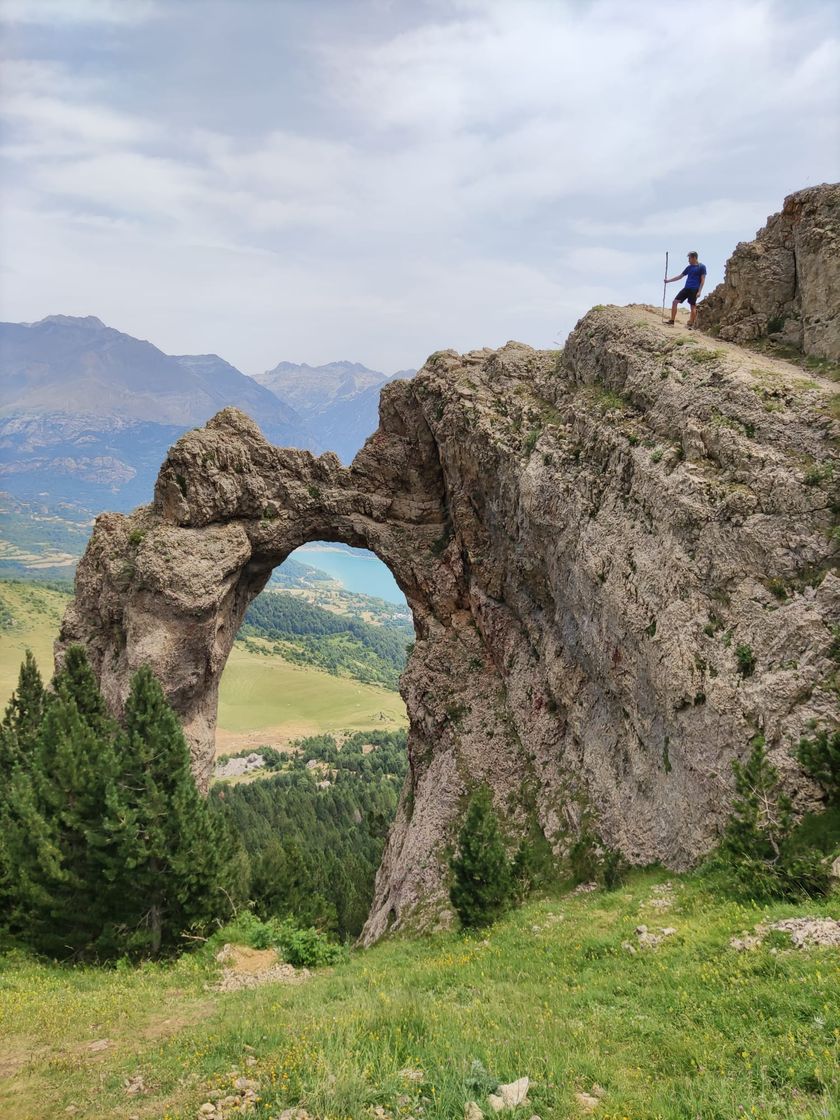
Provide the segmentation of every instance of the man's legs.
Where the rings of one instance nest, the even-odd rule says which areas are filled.
[[[669,325],[673,325],[676,319],[677,312],[679,300],[675,298],[672,303],[671,312],[671,317]]]
[[[696,295],[689,298],[690,306],[690,312],[688,326],[692,328],[696,325],[697,312]]]

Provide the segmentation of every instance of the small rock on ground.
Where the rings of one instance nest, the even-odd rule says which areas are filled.
[[[495,1093],[488,1096],[488,1103],[491,1109],[497,1113],[507,1109],[514,1109],[525,1103],[530,1082],[528,1077],[523,1077],[511,1083],[499,1085]]]

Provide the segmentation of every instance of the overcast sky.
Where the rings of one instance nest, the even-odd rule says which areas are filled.
[[[750,238],[788,192],[840,177],[840,29],[836,0],[715,0],[697,3],[557,0],[0,0],[3,30],[0,319],[31,322],[50,313],[92,314],[171,353],[216,352],[250,374],[285,360],[319,363],[345,357],[388,372],[421,363],[434,349],[497,346],[512,338],[551,348],[594,303],[660,302],[665,249],[678,272],[688,249],[698,248],[714,285],[735,242]]]

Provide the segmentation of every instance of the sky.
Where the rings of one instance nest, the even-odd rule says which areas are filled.
[[[661,302],[665,250],[675,273],[695,247],[709,270],[709,289],[722,279],[725,260],[738,240],[749,240],[794,189],[840,179],[840,11],[834,0],[709,0],[702,5],[608,0],[0,0],[0,320],[33,322],[49,314],[93,315],[172,354],[216,352],[250,375],[285,360],[315,364],[347,358],[388,373],[420,365],[433,350],[499,346],[512,337],[538,347],[557,347],[587,308],[597,303]]]

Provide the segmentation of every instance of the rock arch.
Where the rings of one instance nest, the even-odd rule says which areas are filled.
[[[177,442],[160,471],[153,503],[129,516],[101,515],[77,574],[76,597],[64,621],[56,655],[72,641],[85,642],[111,707],[120,710],[133,669],[150,662],[185,724],[199,784],[210,782],[218,681],[247,604],[291,550],[316,538],[369,548],[389,566],[413,610],[418,639],[400,686],[409,714],[409,774],[382,864],[364,938],[374,940],[392,925],[429,925],[446,918],[447,854],[467,791],[487,781],[512,838],[541,830],[559,852],[587,818],[605,841],[636,862],[684,867],[712,844],[726,809],[731,762],[760,730],[783,765],[802,804],[810,794],[790,763],[789,748],[809,720],[840,722],[837,693],[817,687],[830,671],[831,625],[840,623],[840,581],[833,573],[832,505],[823,489],[808,482],[803,462],[836,462],[830,383],[797,389],[795,369],[775,370],[784,410],[766,411],[749,372],[756,360],[725,344],[700,363],[664,329],[653,310],[601,308],[583,318],[560,355],[512,343],[498,351],[438,352],[412,381],[390,384],[381,396],[379,428],[347,469],[333,456],[271,447],[251,420],[231,408]],[[739,674],[733,646],[749,644],[758,668],[748,680]],[[768,588],[772,580],[788,589],[781,601]]]

